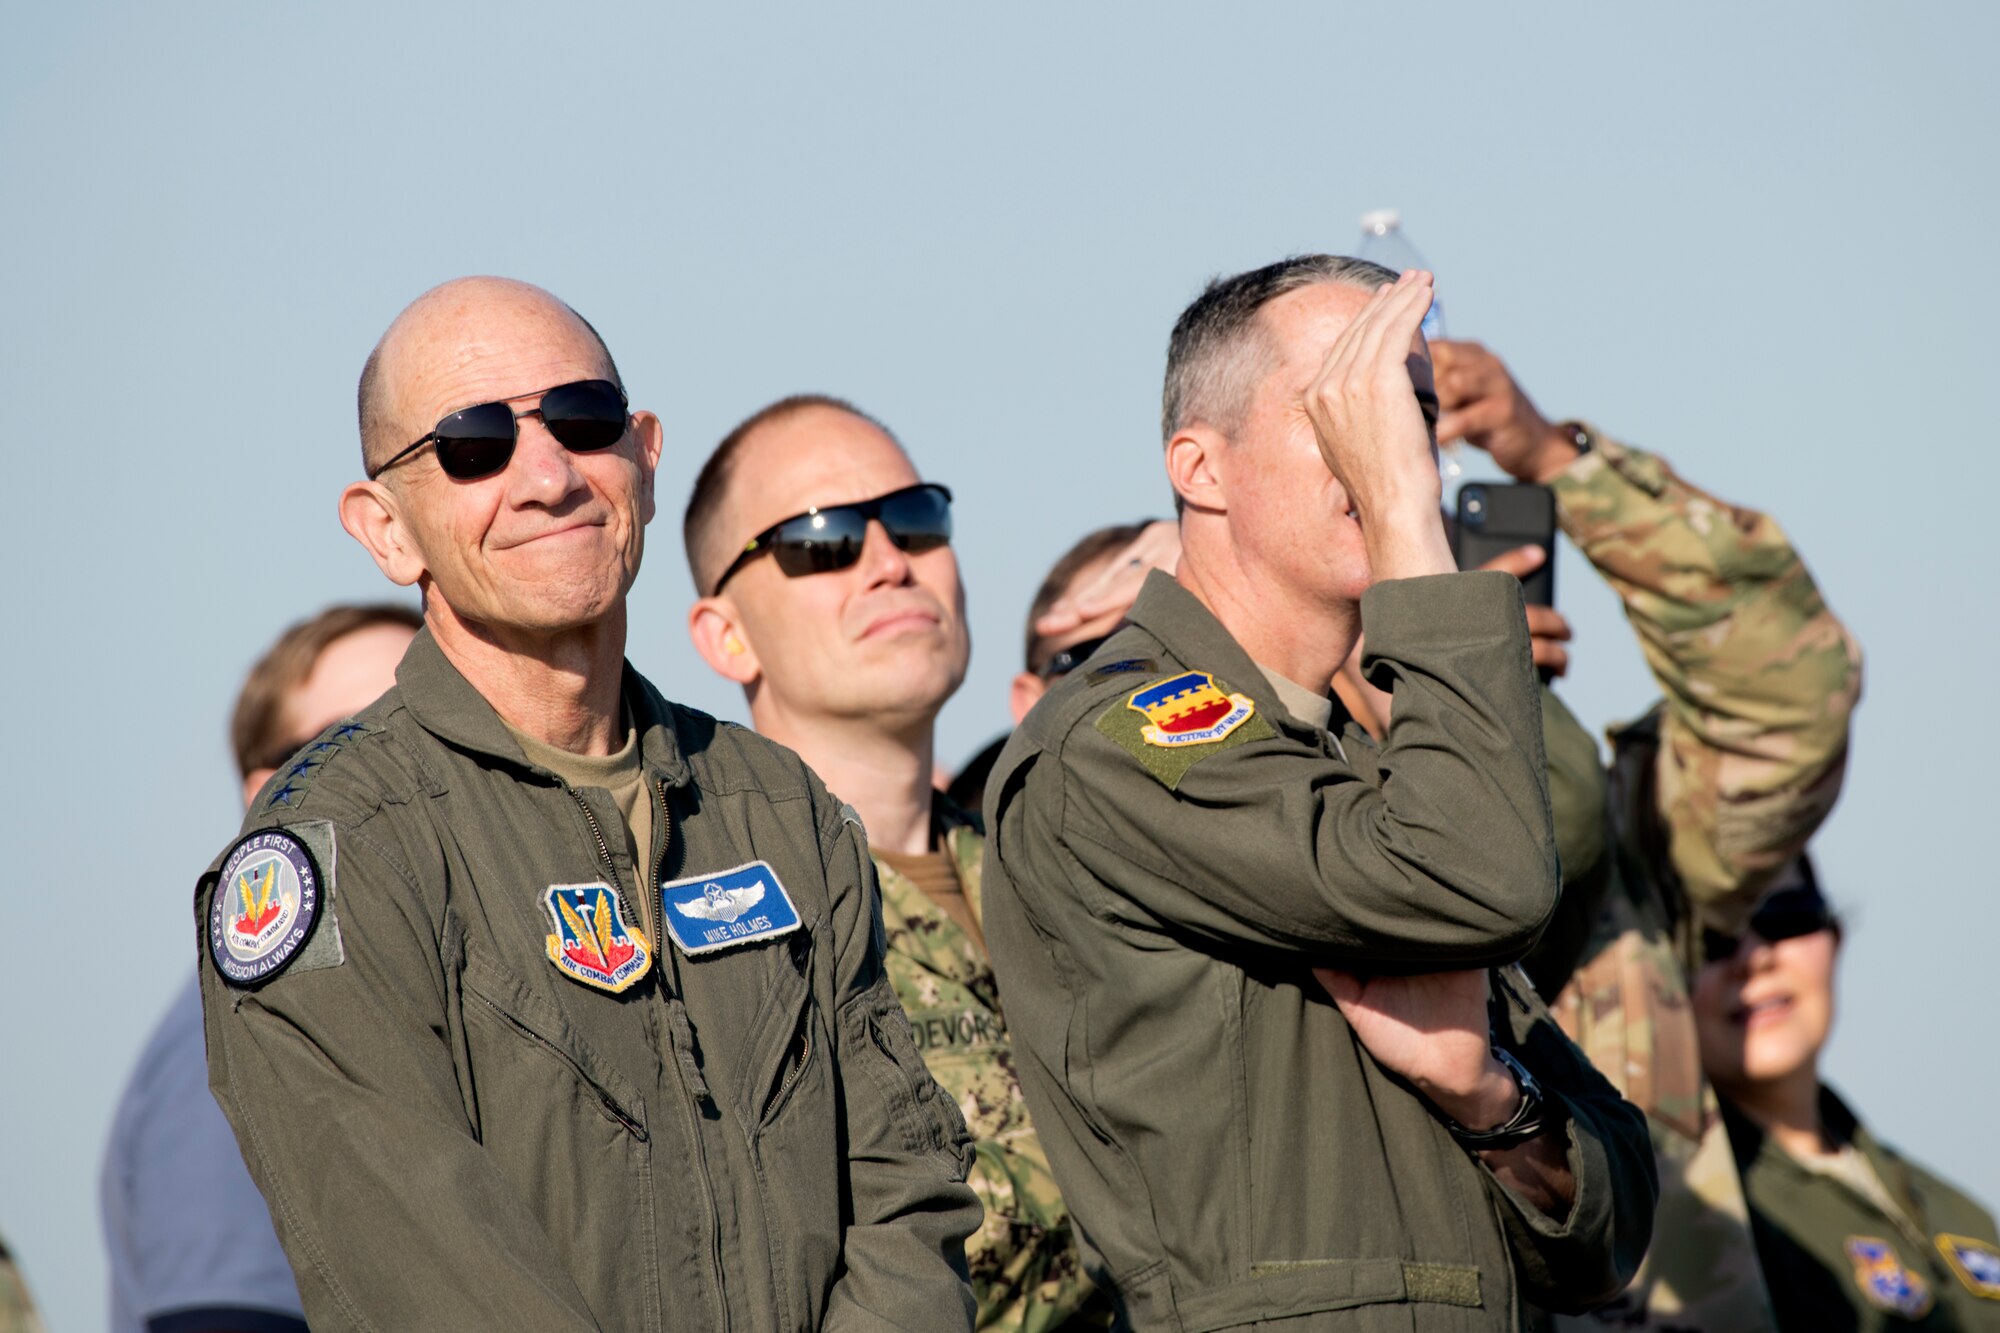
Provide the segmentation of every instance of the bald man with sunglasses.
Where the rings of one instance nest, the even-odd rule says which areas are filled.
[[[964,1121],[929,1076],[883,967],[875,876],[857,822],[790,752],[667,701],[625,662],[626,596],[639,569],[662,437],[656,416],[628,409],[617,369],[597,332],[559,300],[527,284],[477,277],[434,288],[400,314],[367,362],[359,397],[365,472],[341,497],[341,521],[393,582],[422,588],[425,622],[381,701],[325,732],[255,798],[242,834],[199,881],[202,990],[211,1084],[271,1210],[313,1328],[616,1330],[970,1329],[962,1240],[978,1222]]]
[[[1107,1327],[1109,1310],[1084,1273],[1066,1211],[1026,1109],[979,918],[982,841],[975,819],[932,788],[934,725],[939,712],[964,679],[969,653],[964,593],[951,540],[950,491],[922,479],[903,448],[882,424],[841,399],[804,394],[770,404],[725,436],[699,474],[687,510],[683,533],[699,595],[688,620],[695,647],[717,672],[743,687],[757,732],[794,749],[860,814],[881,879],[889,976],[906,1010],[929,1068],[967,1117],[976,1144],[971,1183],[987,1209],[984,1223],[966,1245],[979,1327],[1030,1333]]]

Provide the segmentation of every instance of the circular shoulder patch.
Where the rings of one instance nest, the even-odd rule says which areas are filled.
[[[309,849],[291,833],[275,828],[252,834],[241,840],[226,858],[211,900],[208,929],[210,955],[216,969],[229,982],[240,987],[255,987],[277,975],[307,943],[319,916],[321,886],[319,870]]]

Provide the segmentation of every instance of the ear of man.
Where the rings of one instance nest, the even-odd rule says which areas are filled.
[[[697,651],[711,668],[721,676],[747,688],[761,678],[761,665],[752,640],[743,626],[737,610],[726,597],[707,597],[697,601],[689,612],[689,633]]]
[[[1198,423],[1186,426],[1177,431],[1166,446],[1165,461],[1168,478],[1177,496],[1184,505],[1200,511],[1219,513],[1228,511],[1222,457],[1228,443],[1220,432],[1211,427]]]
[[[1023,671],[1015,675],[1010,686],[1010,710],[1014,723],[1018,727],[1049,688],[1049,683],[1034,673]]]
[[[356,481],[343,490],[339,504],[340,521],[344,529],[365,548],[386,577],[399,586],[413,586],[425,574],[427,565],[404,519],[399,498],[391,485],[376,481]]]

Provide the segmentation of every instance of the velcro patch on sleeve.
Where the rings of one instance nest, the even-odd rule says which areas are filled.
[[[322,820],[259,830],[243,837],[225,858],[208,907],[208,944],[213,967],[231,985],[248,990],[264,984],[283,972],[339,966],[345,957],[333,905],[336,850],[332,824]]]
[[[1207,671],[1185,671],[1148,685],[1114,702],[1097,718],[1096,729],[1131,754],[1146,771],[1174,791],[1188,770],[1201,760],[1243,744],[1276,735],[1249,696],[1235,692]]]

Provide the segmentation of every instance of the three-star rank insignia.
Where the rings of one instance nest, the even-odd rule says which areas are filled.
[[[621,993],[643,979],[653,958],[642,932],[624,921],[619,890],[605,883],[548,886],[543,900],[556,930],[546,937],[547,955],[560,971],[581,983],[611,993]]]
[[[1186,772],[1198,760],[1248,741],[1269,738],[1275,734],[1248,695],[1235,692],[1209,672],[1189,669],[1136,690],[1098,717],[1096,728],[1134,756],[1146,770],[1170,789],[1175,789]]]
[[[788,934],[801,927],[799,913],[771,865],[760,860],[729,870],[684,878],[661,886],[667,929],[682,953],[695,957]]]
[[[226,858],[210,900],[207,940],[213,965],[228,982],[243,988],[255,987],[277,975],[304,947],[319,916],[323,889],[318,863],[302,840],[282,828],[251,833],[240,841]]]
[[[2000,1249],[1988,1242],[1944,1232],[1935,1237],[1936,1246],[1962,1284],[1976,1295],[1986,1299],[2000,1300]]]
[[[1922,1275],[1905,1265],[1890,1242],[1876,1237],[1850,1236],[1845,1242],[1845,1250],[1853,1267],[1856,1282],[1864,1297],[1875,1306],[1910,1319],[1918,1319],[1930,1311],[1933,1299],[1929,1284]]]

